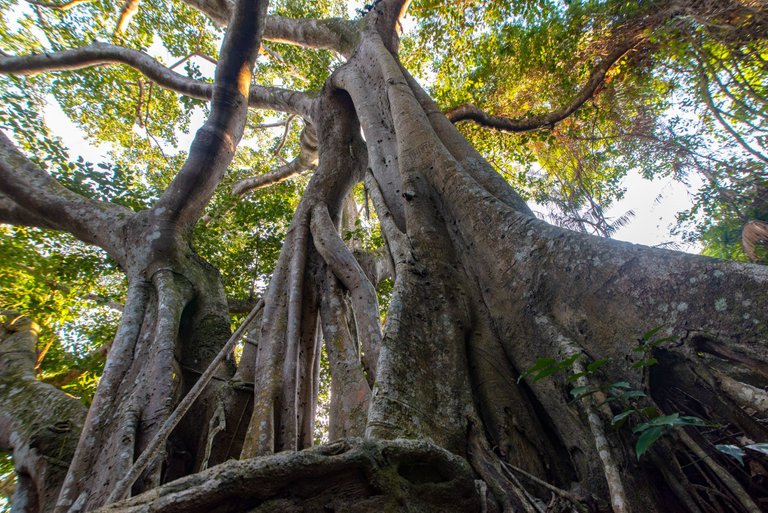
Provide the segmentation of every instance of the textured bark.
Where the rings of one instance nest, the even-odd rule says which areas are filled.
[[[0,448],[13,454],[17,480],[13,501],[13,511],[28,513],[52,510],[58,496],[60,485],[73,454],[85,417],[85,407],[77,400],[50,385],[38,381],[35,376],[37,326],[27,318],[18,317],[0,324]]]
[[[453,510],[460,511],[480,511],[480,501],[470,469],[462,459],[425,441],[406,440],[384,441],[351,439],[317,448],[298,452],[287,452],[264,458],[228,462],[216,468],[190,476],[119,504],[99,510],[104,513],[173,512],[224,512],[247,511],[254,512],[283,511],[347,511],[351,512],[398,511],[406,507],[425,513]]]

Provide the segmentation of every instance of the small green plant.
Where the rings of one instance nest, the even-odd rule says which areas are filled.
[[[730,456],[738,460],[740,464],[744,465],[744,458],[747,454],[744,449],[747,449],[761,453],[768,456],[768,443],[757,443],[743,446],[743,447],[735,445],[715,445],[715,448],[721,452]]]
[[[611,419],[611,426],[618,429],[633,417],[637,420],[631,431],[639,436],[634,449],[638,459],[661,437],[676,428],[690,426],[704,427],[710,425],[696,416],[683,416],[679,412],[663,416],[655,406],[642,405],[642,399],[648,396],[643,390],[634,389],[628,381],[619,381],[604,385],[595,385],[591,384],[576,386],[569,391],[574,400],[580,400],[589,396],[600,393],[602,400],[597,406],[602,406],[607,403],[614,403],[620,412]],[[572,369],[575,362],[584,355],[574,354],[562,360],[550,358],[540,358],[518,378],[518,382],[528,376],[533,383],[563,370]],[[659,362],[652,355],[653,349],[664,343],[675,339],[671,336],[656,337],[665,325],[660,325],[644,333],[634,351],[642,354],[641,359],[631,365],[632,370],[650,367]],[[582,377],[587,378],[596,374],[598,370],[610,361],[606,357],[589,363],[583,371],[571,373],[567,378],[569,382],[576,382]],[[767,448],[768,444],[758,444]]]

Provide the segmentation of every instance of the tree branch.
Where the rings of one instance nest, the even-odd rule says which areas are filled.
[[[530,131],[552,126],[571,115],[587,101],[592,98],[604,80],[606,75],[613,65],[635,47],[647,40],[647,36],[639,33],[620,44],[601,61],[591,72],[587,81],[578,94],[566,105],[544,114],[519,118],[489,115],[474,105],[470,104],[465,104],[448,111],[444,114],[451,122],[472,121],[481,126],[509,133],[516,133]]]
[[[399,34],[401,30],[401,20],[405,14],[410,3],[410,0],[376,0],[371,3],[371,8],[365,18],[368,25],[380,34],[388,50],[397,55],[399,44]]]
[[[70,9],[82,3],[88,2],[91,0],[70,0],[66,2],[59,4],[44,2],[33,0],[24,0],[29,4],[37,6],[65,11]]]
[[[234,7],[234,3],[230,0],[181,0],[186,4],[196,9],[209,17],[213,23],[221,27],[227,26],[231,17]]]
[[[238,182],[232,187],[233,194],[242,196],[248,193],[280,182],[305,171],[315,169],[318,161],[317,144],[317,138],[314,129],[308,124],[302,132],[300,142],[300,153],[294,160],[265,174],[245,179]]]
[[[136,50],[106,43],[95,42],[85,47],[57,52],[19,56],[0,56],[0,73],[19,75],[33,75],[38,73],[81,69],[89,67],[116,64],[125,64],[135,69],[158,84],[183,95],[204,100],[211,99],[214,88],[213,84],[191,79],[169,69],[147,54]],[[305,93],[278,88],[252,85],[248,97],[248,103],[250,107],[290,112],[309,118],[311,98]]]
[[[699,65],[699,88],[703,99],[710,112],[720,124],[734,139],[743,149],[764,162],[768,163],[768,157],[761,152],[753,148],[722,116],[722,112],[715,104],[709,88],[709,81],[705,70]]]
[[[5,223],[13,225],[34,226],[34,227],[57,230],[62,229],[44,218],[30,211],[19,205],[10,198],[0,193],[0,223]]]
[[[156,209],[169,211],[172,220],[178,222],[183,226],[190,227],[196,222],[232,160],[236,148],[242,137],[247,117],[250,85],[254,65],[258,55],[268,2],[264,0],[238,0],[228,30],[222,43],[219,63],[216,69],[209,117],[196,134],[190,148],[189,155],[184,165],[158,201]]]
[[[132,19],[138,11],[140,2],[140,0],[125,0],[122,6],[114,34],[123,34]]]
[[[296,19],[279,16],[267,16],[263,37],[266,40],[296,45],[308,48],[333,50],[342,55],[349,55],[353,50],[357,32],[352,22],[340,18],[318,19]],[[228,0],[182,0],[183,2],[208,16],[215,25],[226,26],[229,22],[234,4]]]
[[[271,41],[297,45],[307,48],[332,50],[342,55],[349,56],[354,49],[357,38],[357,30],[352,22],[340,18],[318,19],[295,19],[278,16],[271,16],[267,18],[264,35],[264,39]]]
[[[66,231],[85,242],[97,245],[106,250],[119,261],[122,243],[115,232],[119,222],[133,214],[129,209],[108,203],[91,200],[64,187],[20,153],[4,133],[0,132],[0,191],[6,199],[0,201],[5,214],[18,220],[32,221],[34,225]]]

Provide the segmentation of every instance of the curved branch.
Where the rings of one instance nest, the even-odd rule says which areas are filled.
[[[196,9],[209,17],[213,23],[221,27],[227,26],[231,17],[234,7],[234,3],[230,0],[181,0],[186,4]]]
[[[357,31],[352,22],[340,18],[318,19],[296,19],[279,16],[267,16],[263,38],[266,40],[296,45],[308,48],[333,50],[342,55],[349,55],[354,49]],[[228,25],[233,8],[233,3],[229,0],[182,0],[183,2],[208,16],[213,23],[222,27]]]
[[[41,7],[55,9],[59,10],[64,11],[68,10],[82,3],[88,2],[91,0],[70,0],[61,4],[57,4],[45,2],[34,0],[24,0],[29,4]]]
[[[503,132],[516,133],[530,131],[552,126],[570,116],[592,97],[603,83],[606,75],[613,65],[639,44],[647,41],[647,36],[638,34],[619,45],[610,53],[592,70],[586,83],[575,97],[566,105],[544,114],[520,118],[512,118],[490,115],[471,104],[465,104],[448,111],[444,114],[451,122],[472,121],[481,126],[498,130]]]
[[[339,235],[329,214],[327,207],[323,204],[319,204],[312,210],[311,223],[311,231],[315,247],[333,272],[349,291],[361,341],[364,351],[364,363],[375,382],[375,371],[382,338],[379,316],[379,307],[375,289],[351,252],[344,243]]]
[[[273,170],[265,174],[245,179],[233,185],[232,190],[233,194],[242,196],[254,192],[259,189],[267,187],[281,182],[306,171],[314,170],[318,164],[316,158],[311,162],[307,162],[302,152],[300,155],[288,163]]]
[[[239,0],[232,17],[232,21],[222,43],[219,62],[216,69],[209,117],[196,134],[190,148],[186,162],[157,202],[157,209],[167,209],[174,221],[180,222],[182,226],[191,227],[201,214],[230,163],[243,134],[247,116],[251,78],[261,42],[268,2],[264,0]]]
[[[265,174],[245,179],[240,181],[233,185],[232,190],[233,194],[241,196],[256,190],[262,188],[275,184],[308,170],[314,170],[318,164],[317,139],[314,129],[308,124],[302,132],[300,142],[301,147],[299,155],[292,161]]]
[[[124,207],[87,198],[64,187],[20,153],[5,134],[0,131],[0,192],[6,199],[0,199],[0,211],[20,221],[32,221],[31,224],[66,231],[83,241],[100,246],[120,262],[122,243],[116,227],[134,212]]]
[[[115,34],[123,34],[132,19],[138,11],[140,2],[140,0],[125,0],[121,8],[120,15],[115,30]]]
[[[10,198],[0,192],[0,223],[4,223],[14,225],[32,226],[40,228],[59,230],[61,229],[53,223],[31,211],[26,209],[15,202]]]
[[[352,22],[340,18],[318,19],[296,19],[279,16],[271,16],[267,18],[264,35],[264,39],[271,41],[297,45],[307,48],[332,50],[342,55],[349,56],[355,49],[358,31]]]
[[[116,64],[124,64],[135,69],[161,86],[189,97],[205,100],[211,99],[214,88],[212,84],[188,78],[164,66],[148,54],[132,49],[106,43],[95,42],[85,47],[48,53],[19,56],[0,56],[0,73],[19,75],[33,75],[39,73],[81,69],[89,67]],[[271,87],[251,85],[248,97],[248,103],[250,107],[290,112],[309,118],[311,99],[306,93]]]

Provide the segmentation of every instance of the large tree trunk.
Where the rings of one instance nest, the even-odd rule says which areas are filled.
[[[315,120],[320,138],[320,167],[293,222],[297,237],[280,258],[287,270],[275,273],[266,302],[281,305],[282,325],[265,320],[260,349],[273,357],[257,361],[258,376],[267,374],[271,399],[267,408],[254,409],[245,457],[307,447],[296,426],[313,413],[301,398],[306,387],[292,378],[311,379],[301,358],[303,340],[314,340],[315,311],[318,296],[305,292],[324,280],[314,248],[354,298],[357,292],[349,279],[362,271],[339,263],[341,250],[330,256],[324,234],[305,228],[318,214],[317,204],[326,203],[333,215],[345,190],[328,185],[329,173],[353,173],[357,165],[349,160],[353,131],[341,141],[326,136],[354,111],[365,135],[369,173],[367,181],[395,265],[395,286],[380,349],[365,435],[375,439],[424,438],[469,460],[500,509],[534,511],[552,494],[540,481],[560,487],[558,499],[621,511],[759,511],[765,490],[712,446],[725,438],[742,437],[761,442],[768,433],[760,421],[744,413],[765,404],[767,269],[626,244],[575,233],[539,222],[497,173],[472,149],[398,63],[390,34],[371,18],[355,54],[330,80],[325,95],[348,95],[352,103],[336,104],[332,127],[321,117]],[[668,415],[696,416],[721,429],[670,431],[638,462],[631,430],[609,425],[623,407],[604,402],[613,383],[649,394],[640,405]],[[520,375],[543,359],[570,362],[568,368],[543,380],[519,380]],[[639,348],[642,336],[659,327],[659,337],[670,337],[664,349]],[[597,392],[576,401],[569,392],[576,384]],[[320,292],[321,311],[336,303],[328,288]],[[354,313],[359,328],[371,312],[361,306]],[[332,402],[353,402],[354,386]],[[718,392],[722,382],[734,386],[730,394]],[[607,359],[598,369],[590,363]]]

